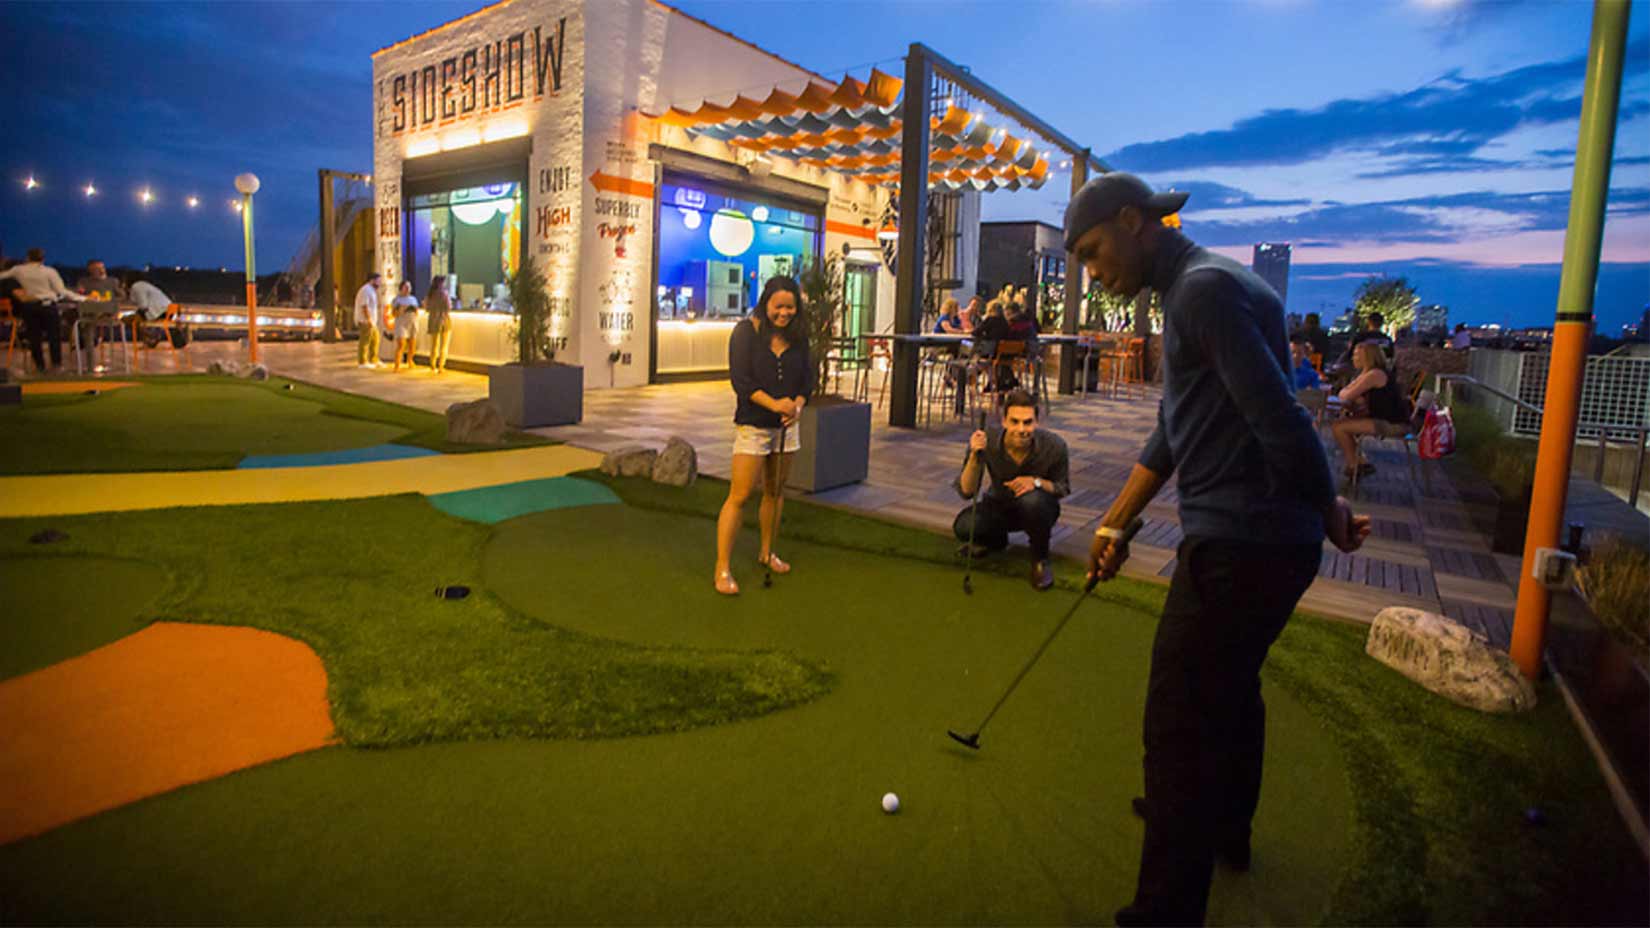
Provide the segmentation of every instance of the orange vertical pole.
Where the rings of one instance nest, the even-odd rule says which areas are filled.
[[[1558,547],[1564,514],[1586,358],[1618,108],[1624,46],[1630,7],[1629,0],[1595,0],[1571,201],[1530,514],[1526,535],[1510,655],[1527,677],[1534,679],[1539,673],[1550,602],[1550,592],[1532,574],[1537,549]]]

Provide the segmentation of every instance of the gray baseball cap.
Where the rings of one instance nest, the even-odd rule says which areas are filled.
[[[1190,194],[1183,192],[1154,193],[1146,183],[1135,175],[1124,172],[1111,172],[1092,179],[1083,185],[1068,204],[1064,219],[1064,242],[1067,252],[1072,251],[1078,239],[1098,224],[1114,218],[1123,207],[1132,205],[1151,215],[1160,217],[1179,211]]]

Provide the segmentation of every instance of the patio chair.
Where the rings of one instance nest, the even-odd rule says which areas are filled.
[[[180,348],[173,336],[174,331],[185,334],[187,327],[178,318],[182,308],[178,303],[170,304],[160,320],[150,320],[143,318],[142,313],[135,313],[132,319],[132,334],[133,350],[137,355],[139,368],[143,368],[143,352],[152,351],[163,345],[173,352],[183,351],[185,364],[189,364],[188,345],[187,339]],[[153,346],[145,345],[142,338],[145,329],[160,329],[164,336]]]

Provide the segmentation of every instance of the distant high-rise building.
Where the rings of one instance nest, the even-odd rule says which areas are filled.
[[[1283,304],[1287,304],[1288,279],[1291,256],[1291,245],[1287,243],[1259,243],[1254,245],[1252,266],[1252,270],[1270,284]]]
[[[1417,309],[1414,326],[1417,333],[1430,333],[1448,330],[1448,307],[1436,304],[1422,305]]]

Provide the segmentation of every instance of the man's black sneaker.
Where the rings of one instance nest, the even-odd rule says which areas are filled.
[[[1031,569],[1030,580],[1033,587],[1039,591],[1045,591],[1053,586],[1054,580],[1052,569],[1047,561],[1039,561],[1034,563]]]

